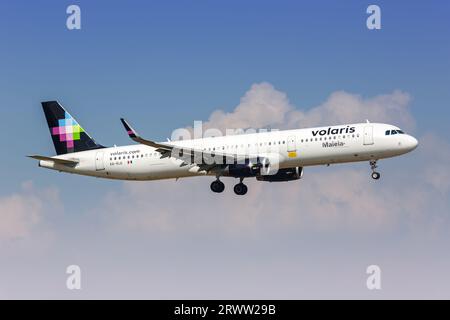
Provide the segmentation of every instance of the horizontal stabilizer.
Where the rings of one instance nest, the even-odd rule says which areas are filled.
[[[72,160],[68,160],[56,158],[49,157],[37,155],[31,155],[27,157],[29,157],[37,160],[50,161],[54,162],[55,163],[65,165],[74,166],[79,163],[77,162],[79,161]]]

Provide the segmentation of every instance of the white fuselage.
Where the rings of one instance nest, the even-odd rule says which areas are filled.
[[[362,123],[348,125],[267,132],[178,141],[168,143],[180,147],[187,147],[211,153],[217,152],[231,154],[256,155],[270,157],[276,156],[279,160],[279,169],[349,162],[375,160],[397,156],[413,150],[417,145],[417,140],[412,136],[405,134],[392,134],[386,135],[386,131],[399,129],[392,125],[376,123]],[[202,175],[218,175],[200,169],[196,164],[183,165],[183,160],[170,157],[161,158],[161,154],[154,148],[146,145],[137,144],[126,146],[105,148],[101,149],[67,154],[55,157],[61,159],[78,161],[77,165],[72,167],[50,161],[40,160],[39,166],[65,172],[111,179],[132,180],[152,180],[178,178]]]

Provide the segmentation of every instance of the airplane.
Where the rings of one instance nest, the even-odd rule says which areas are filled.
[[[187,140],[160,142],[144,139],[122,118],[121,122],[130,138],[137,143],[132,145],[107,147],[97,143],[57,101],[41,102],[57,155],[49,156],[32,155],[28,156],[39,161],[39,167],[70,173],[101,178],[139,181],[183,178],[197,176],[215,177],[209,188],[215,193],[224,192],[225,186],[220,177],[232,177],[240,180],[233,188],[236,195],[245,195],[248,189],[242,180],[255,177],[258,181],[278,182],[298,180],[302,178],[305,167],[311,166],[368,161],[372,172],[371,177],[375,180],[380,179],[380,173],[376,171],[378,160],[402,155],[415,149],[418,145],[418,141],[394,125],[370,122],[322,127],[231,135]]]

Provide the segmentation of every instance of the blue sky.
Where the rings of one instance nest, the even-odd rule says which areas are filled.
[[[449,143],[450,59],[450,23],[448,16],[450,5],[443,1],[229,1],[1,1],[0,6],[0,93],[1,99],[0,116],[4,123],[0,128],[0,144],[3,150],[1,172],[0,197],[23,192],[21,184],[31,180],[35,190],[53,188],[58,189],[60,202],[55,210],[63,214],[43,218],[64,246],[74,248],[62,258],[57,254],[59,246],[43,249],[42,255],[63,266],[73,252],[89,265],[95,252],[83,254],[89,246],[76,244],[75,236],[87,232],[91,241],[98,240],[100,249],[110,252],[98,265],[115,260],[113,251],[107,244],[124,242],[122,251],[146,252],[146,244],[156,239],[136,236],[140,244],[136,246],[130,233],[117,235],[109,229],[96,238],[97,228],[102,231],[105,217],[92,212],[108,195],[125,193],[123,183],[70,176],[41,170],[25,155],[34,153],[52,155],[54,151],[40,106],[42,100],[58,99],[97,141],[106,145],[130,143],[119,121],[124,115],[146,137],[163,140],[170,136],[173,129],[192,125],[194,120],[207,120],[213,111],[219,109],[230,112],[239,104],[240,98],[256,83],[267,82],[288,95],[291,104],[300,110],[308,110],[324,103],[332,93],[339,90],[359,95],[365,99],[399,90],[410,94],[409,112],[416,122],[413,134],[419,137],[431,132],[445,143]],[[366,27],[366,7],[374,2],[382,9],[382,30],[370,32]],[[82,30],[72,31],[66,29],[66,7],[71,4],[80,5],[82,12]],[[329,239],[329,245],[342,238],[343,246],[351,245],[353,240],[345,237],[345,230],[331,228],[332,232],[308,232],[308,239]],[[407,175],[409,168],[404,161],[418,162],[411,155],[402,159],[393,159],[386,172]],[[12,261],[34,261],[25,244]],[[201,195],[207,193],[209,181],[199,182],[198,197],[191,202],[203,201]],[[162,236],[176,256],[176,243],[187,239]],[[193,248],[212,236],[199,232],[192,241]],[[114,274],[126,275],[137,266],[124,264]],[[224,236],[216,245],[228,251],[227,244],[237,240]],[[447,202],[428,209],[445,215]],[[363,266],[366,261],[364,251],[357,251],[354,258]],[[243,246],[250,248],[260,239],[256,236]],[[262,248],[255,261],[265,260]],[[13,252],[15,245],[22,246],[20,242],[6,245]],[[41,269],[59,269],[50,263]],[[366,166],[356,164],[349,167],[361,170]],[[89,296],[102,296],[100,288]],[[281,248],[286,239],[276,239]],[[195,260],[189,260],[189,265],[195,270]],[[302,242],[292,232],[295,242]],[[167,255],[163,261],[173,262]],[[184,188],[178,185],[175,194]],[[11,262],[10,268],[19,266]]]

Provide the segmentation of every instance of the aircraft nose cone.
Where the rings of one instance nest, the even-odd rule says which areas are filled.
[[[412,151],[413,150],[417,148],[418,144],[418,140],[412,136],[407,135],[407,140],[405,144],[405,145],[408,149]]]

